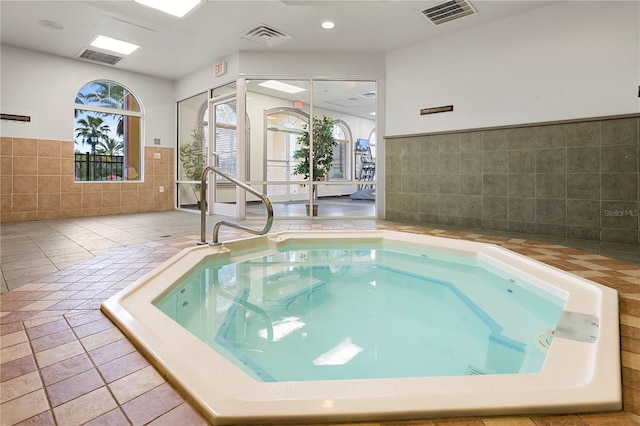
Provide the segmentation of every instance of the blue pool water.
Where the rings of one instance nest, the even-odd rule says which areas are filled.
[[[524,373],[539,372],[543,366],[547,348],[552,339],[549,331],[555,328],[565,303],[563,299],[471,257],[463,257],[390,245],[350,244],[338,247],[316,244],[305,247],[290,245],[279,251],[240,254],[229,260],[208,261],[187,276],[158,301],[155,305],[250,376],[260,381],[296,381]]]

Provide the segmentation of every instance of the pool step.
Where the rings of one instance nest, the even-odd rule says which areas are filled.
[[[465,375],[486,375],[486,373],[484,371],[477,368],[473,366],[468,366],[465,372]]]

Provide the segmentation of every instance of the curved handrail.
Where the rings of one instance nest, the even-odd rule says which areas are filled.
[[[200,194],[201,204],[201,240],[198,244],[206,244],[206,181],[207,173],[210,171],[222,176],[233,183],[261,199],[267,210],[267,222],[262,230],[256,230],[252,228],[232,222],[222,220],[216,223],[213,230],[212,241],[213,246],[221,244],[218,240],[219,228],[224,225],[243,230],[256,235],[263,235],[269,232],[272,226],[273,220],[273,208],[271,202],[268,197],[241,181],[231,176],[214,166],[208,165],[204,169],[201,175]]]

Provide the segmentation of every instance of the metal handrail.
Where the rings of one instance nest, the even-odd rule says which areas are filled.
[[[206,181],[207,173],[211,171],[225,178],[240,187],[261,199],[267,210],[267,222],[262,230],[256,230],[252,228],[232,222],[222,220],[216,223],[213,230],[212,241],[213,246],[221,244],[218,240],[219,229],[223,225],[243,230],[256,235],[263,235],[269,232],[272,226],[273,220],[273,208],[271,202],[268,197],[241,181],[229,175],[216,167],[209,165],[204,168],[201,177],[200,192],[201,206],[201,240],[198,244],[206,244]]]

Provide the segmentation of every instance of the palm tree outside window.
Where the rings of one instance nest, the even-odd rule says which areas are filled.
[[[74,115],[75,159],[75,179],[79,181],[137,181],[141,179],[142,149],[141,137],[142,115],[138,100],[128,89],[118,83],[109,81],[93,81],[82,87],[76,95]]]

